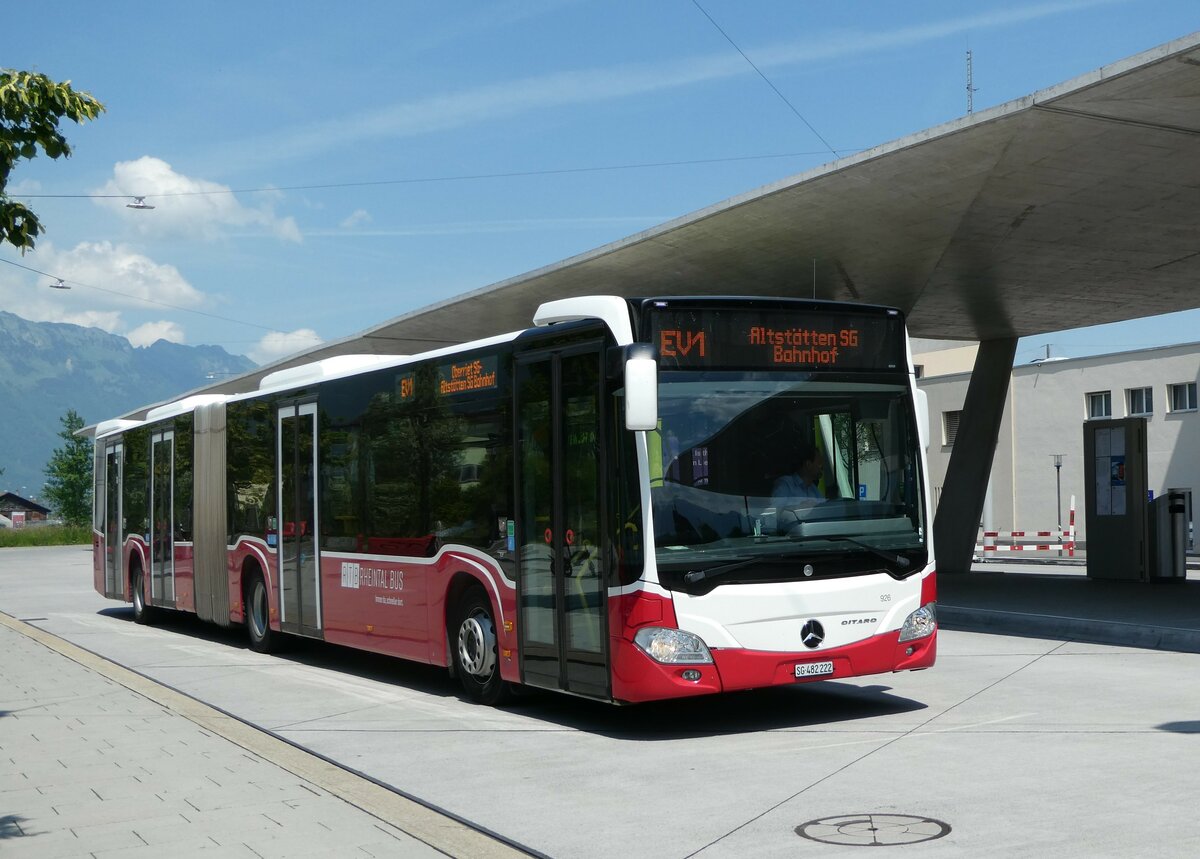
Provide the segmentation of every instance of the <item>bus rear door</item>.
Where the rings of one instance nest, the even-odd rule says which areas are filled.
[[[105,447],[104,466],[105,470],[104,487],[105,493],[103,522],[104,596],[120,600],[125,597],[124,590],[122,486],[123,444],[118,440],[107,443]]]

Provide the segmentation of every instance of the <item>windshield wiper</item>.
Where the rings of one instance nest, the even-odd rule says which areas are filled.
[[[684,583],[694,584],[754,565],[795,559],[801,557],[808,557],[807,553],[784,553],[758,556],[705,569],[688,571],[683,576]],[[786,538],[793,543],[821,540],[850,543],[890,563],[903,570],[911,566],[911,562],[907,557],[887,551],[850,537],[842,535],[810,535],[812,536]]]
[[[702,570],[691,570],[684,574],[683,578],[686,583],[693,584],[700,582],[708,578],[714,577],[762,562],[768,559],[760,556],[740,561],[724,564]],[[774,558],[779,556],[770,556]]]
[[[802,557],[807,557],[809,553],[783,553],[757,556],[743,560],[720,565],[701,570],[691,570],[684,574],[683,578],[686,584],[694,584],[709,578],[717,577],[749,566],[792,560]]]
[[[877,547],[848,536],[840,535],[812,535],[808,536],[788,538],[794,542],[805,542],[811,540],[824,540],[846,542],[861,548],[882,559],[896,565],[901,569],[906,569],[911,565],[911,561],[906,557]]]

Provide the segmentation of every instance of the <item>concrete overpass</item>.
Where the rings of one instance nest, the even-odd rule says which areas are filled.
[[[253,388],[262,374],[296,364],[344,353],[409,353],[528,326],[535,308],[544,300],[582,294],[744,294],[809,296],[892,305],[903,310],[916,337],[982,341],[935,523],[939,570],[954,572],[968,569],[1018,337],[1200,307],[1200,32],[1015,101],[927,130],[758,189],[592,251],[399,317],[361,333],[203,390],[228,392]]]

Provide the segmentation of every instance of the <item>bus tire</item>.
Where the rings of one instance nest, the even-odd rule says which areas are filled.
[[[260,653],[271,653],[277,649],[280,635],[270,628],[269,597],[262,574],[256,572],[251,577],[246,587],[245,596],[245,620],[251,649]]]
[[[134,566],[131,575],[131,592],[134,614],[134,622],[141,625],[147,625],[153,622],[154,616],[154,609],[145,602],[143,575],[140,566]]]
[[[455,671],[468,698],[477,703],[488,705],[497,705],[507,702],[512,692],[500,675],[495,616],[491,603],[483,589],[475,586],[464,592],[458,603],[451,631],[451,642]]]

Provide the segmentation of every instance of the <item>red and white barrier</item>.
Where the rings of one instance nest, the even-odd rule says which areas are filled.
[[[1055,551],[1062,557],[1064,550],[1070,558],[1074,558],[1075,542],[1075,496],[1070,500],[1069,523],[1066,529],[1058,528],[1051,530],[1027,531],[1022,530],[1004,531],[983,531],[983,544],[974,546],[976,555],[983,554],[985,558],[988,553]],[[1036,542],[1042,538],[1053,538],[1056,542]],[[1008,541],[1004,544],[997,544],[997,539]]]

